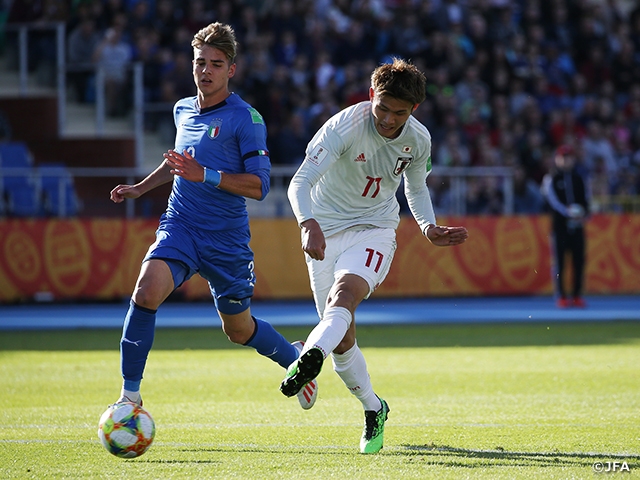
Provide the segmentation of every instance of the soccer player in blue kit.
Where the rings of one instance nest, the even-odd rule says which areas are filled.
[[[125,319],[120,346],[123,385],[119,402],[132,401],[141,404],[140,386],[148,355],[153,343],[157,310],[172,292],[196,273],[207,279],[225,333],[231,342],[248,346],[285,368],[297,359],[302,347],[301,342],[290,343],[268,323],[252,316],[249,303],[254,290],[254,256],[249,246],[250,232],[245,197],[263,200],[269,191],[270,161],[266,145],[266,127],[260,114],[236,94],[229,91],[229,82],[235,73],[237,44],[234,31],[228,24],[212,23],[195,34],[191,44],[194,52],[193,75],[198,95],[179,100],[174,107],[174,119],[177,131],[174,149],[167,152],[161,165],[136,185],[118,185],[111,192],[111,200],[118,204],[126,198],[137,198],[156,187],[174,181],[167,208],[161,217],[154,241],[144,258]],[[304,409],[311,408],[317,396],[317,385],[315,381],[297,396]]]

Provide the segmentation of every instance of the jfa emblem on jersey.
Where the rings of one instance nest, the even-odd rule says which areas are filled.
[[[411,163],[413,159],[412,157],[398,157],[393,173],[396,177],[397,176],[401,174],[408,168]]]
[[[215,138],[219,135],[222,124],[222,119],[218,118],[211,120],[211,122],[207,130],[207,134],[210,139],[214,139]]]

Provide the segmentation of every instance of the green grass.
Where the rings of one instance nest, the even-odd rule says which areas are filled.
[[[640,322],[603,322],[599,323],[375,326],[359,326],[358,339],[367,359],[376,392],[388,401],[391,409],[385,433],[385,446],[380,454],[367,456],[357,453],[363,418],[359,402],[349,394],[327,361],[320,377],[320,398],[312,411],[301,411],[296,400],[283,397],[277,389],[284,370],[250,350],[230,344],[218,329],[158,329],[143,383],[145,405],[155,418],[158,433],[150,450],[139,459],[123,460],[109,455],[97,441],[97,421],[106,406],[117,398],[120,387],[118,346],[119,330],[92,330],[0,332],[0,479],[89,478],[289,479],[308,478],[364,479],[482,478],[487,479],[547,479],[594,478],[593,462],[621,462],[636,479],[640,474]],[[289,340],[304,338],[310,328],[282,328]]]

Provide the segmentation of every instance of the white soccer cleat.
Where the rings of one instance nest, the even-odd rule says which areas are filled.
[[[297,393],[297,397],[301,407],[306,410],[311,409],[315,403],[317,398],[318,390],[318,384],[317,379],[314,379],[309,382]],[[296,341],[291,344],[301,353],[305,342],[300,341]]]

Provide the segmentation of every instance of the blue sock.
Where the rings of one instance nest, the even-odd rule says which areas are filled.
[[[272,360],[280,365],[285,369],[298,358],[298,350],[289,342],[267,322],[254,317],[256,327],[253,335],[244,345],[252,347],[260,354]]]
[[[148,355],[153,343],[155,330],[156,311],[141,307],[135,304],[132,300],[125,318],[123,329],[123,333],[120,344],[121,362],[121,369],[124,380],[124,389],[131,391],[139,391],[143,373]]]

